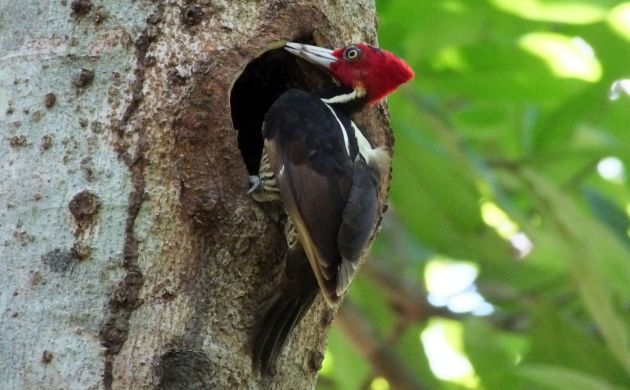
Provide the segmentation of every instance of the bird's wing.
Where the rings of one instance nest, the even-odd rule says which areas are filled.
[[[343,295],[356,274],[361,257],[374,228],[378,212],[377,179],[375,172],[369,169],[365,160],[360,157],[355,160],[352,181],[352,185],[346,205],[343,213],[338,235],[338,248],[342,258],[337,279],[337,296]]]
[[[285,209],[295,225],[301,241],[319,285],[329,304],[337,304],[339,297],[338,293],[339,271],[343,260],[339,245],[340,228],[344,225],[342,237],[351,241],[349,245],[344,244],[344,253],[349,254],[348,259],[355,260],[356,247],[365,240],[360,237],[370,235],[373,224],[365,228],[368,232],[357,233],[359,222],[369,218],[349,216],[357,209],[355,202],[369,200],[359,192],[365,187],[365,165],[356,173],[355,168],[356,162],[349,156],[350,145],[346,143],[341,128],[343,119],[350,127],[348,118],[337,116],[319,98],[298,90],[289,90],[276,101],[267,114],[264,127],[265,147],[281,193]],[[356,201],[348,202],[352,192]],[[358,149],[354,138],[354,150]],[[358,215],[364,215],[364,211],[358,211]],[[360,179],[356,184],[354,179]]]

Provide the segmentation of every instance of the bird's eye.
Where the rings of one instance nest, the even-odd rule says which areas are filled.
[[[354,46],[349,46],[344,52],[344,57],[346,60],[353,61],[359,59],[362,53],[360,49],[358,47]]]

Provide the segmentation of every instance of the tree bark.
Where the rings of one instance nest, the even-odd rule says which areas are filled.
[[[320,296],[290,339],[274,376],[264,377],[251,371],[249,337],[265,299],[283,275],[283,228],[246,194],[248,173],[244,159],[255,160],[250,151],[239,152],[239,142],[256,136],[234,130],[242,113],[229,102],[252,102],[231,95],[233,87],[248,63],[280,40],[300,40],[334,48],[355,41],[375,41],[376,13],[371,0],[161,1],[145,1],[33,0],[0,4],[0,164],[0,255],[0,378],[7,389],[60,388],[103,389],[218,389],[231,388],[292,389],[313,388],[323,358],[326,335],[334,315]],[[359,121],[377,145],[393,145],[383,105],[367,110]],[[291,63],[295,72],[275,88],[331,82],[325,76]],[[264,85],[259,82],[241,85],[240,94],[265,96]],[[269,61],[293,62],[278,51]],[[381,199],[385,200],[389,178],[383,178]]]

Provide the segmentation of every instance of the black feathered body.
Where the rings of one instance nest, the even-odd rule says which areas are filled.
[[[254,364],[267,371],[273,363],[290,332],[311,305],[320,289],[329,305],[334,306],[343,295],[354,277],[361,257],[374,228],[378,212],[378,170],[383,158],[388,156],[384,150],[373,148],[344,112],[341,105],[329,104],[319,97],[297,89],[291,89],[278,98],[267,113],[263,127],[264,149],[260,175],[263,192],[254,195],[254,199],[265,200],[264,192],[278,194],[288,217],[288,230],[297,233],[298,245],[290,246],[287,257],[286,281],[260,323],[254,339]]]

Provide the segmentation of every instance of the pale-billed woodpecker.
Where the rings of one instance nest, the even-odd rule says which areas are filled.
[[[264,148],[258,177],[252,176],[250,194],[259,202],[280,202],[288,216],[285,231],[288,248],[284,281],[277,289],[263,318],[258,322],[253,339],[253,366],[266,373],[271,370],[289,334],[305,314],[320,291],[330,307],[334,307],[347,290],[357,271],[358,265],[378,219],[378,178],[389,166],[390,153],[385,147],[374,147],[349,117],[365,106],[375,104],[413,77],[414,73],[405,62],[387,51],[362,43],[332,50],[304,44],[288,42],[284,47],[287,51],[307,61],[324,67],[340,84],[336,87],[316,94],[296,89],[288,89],[273,104],[265,116],[263,127]]]

